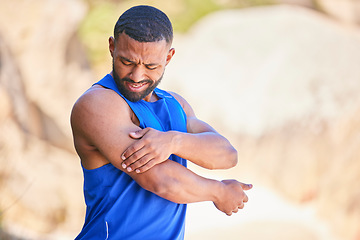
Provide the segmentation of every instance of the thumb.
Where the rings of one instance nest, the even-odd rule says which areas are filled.
[[[244,191],[245,190],[250,190],[253,186],[254,185],[250,184],[241,183],[241,185]]]
[[[142,138],[146,133],[148,131],[145,127],[145,129],[143,129],[136,131],[130,132],[129,134],[131,138],[138,139]]]

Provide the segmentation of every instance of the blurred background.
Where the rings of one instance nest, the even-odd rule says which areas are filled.
[[[72,106],[78,97],[93,83],[111,71],[111,60],[108,50],[108,37],[112,35],[114,24],[121,13],[133,5],[148,4],[159,8],[169,15],[175,30],[174,46],[176,53],[166,72],[160,88],[178,92],[190,102],[199,118],[208,122],[229,139],[238,150],[240,162],[234,169],[223,171],[207,171],[190,165],[192,170],[206,177],[218,179],[233,178],[255,185],[253,189],[247,192],[250,199],[244,210],[230,217],[218,212],[210,202],[190,204],[187,221],[186,239],[307,240],[360,240],[360,116],[360,0],[159,0],[155,1],[75,0],[0,0],[0,239],[41,239],[45,240],[72,239],[80,232],[84,219],[85,208],[82,192],[82,171],[73,147],[69,118]]]

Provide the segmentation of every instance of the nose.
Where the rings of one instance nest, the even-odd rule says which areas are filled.
[[[131,70],[129,78],[135,82],[139,82],[145,79],[145,71],[141,65],[136,65],[132,68],[132,72]]]

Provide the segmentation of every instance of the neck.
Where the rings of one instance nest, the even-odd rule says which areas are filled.
[[[144,101],[151,102],[155,102],[159,100],[159,98],[154,91],[152,92],[147,96],[143,99]]]

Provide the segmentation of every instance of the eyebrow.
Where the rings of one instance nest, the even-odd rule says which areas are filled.
[[[137,63],[125,57],[121,56],[118,57],[123,60],[124,60],[133,64],[137,64]],[[144,63],[144,65],[148,67],[152,67],[160,65],[160,64],[155,63],[151,63],[147,64]]]
[[[121,56],[118,57],[122,60],[124,60],[131,63],[135,63],[136,62],[132,61],[129,59],[125,57]]]

